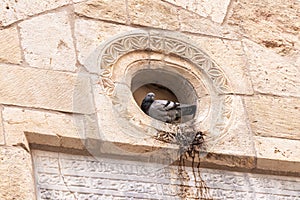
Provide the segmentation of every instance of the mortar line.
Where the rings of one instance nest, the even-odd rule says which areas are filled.
[[[251,126],[251,122],[250,122],[248,110],[246,106],[245,99],[243,98],[241,98],[241,100],[244,110],[245,120],[247,128],[248,129],[250,133],[250,136],[252,139],[251,143],[252,147],[252,151],[253,150],[255,154],[254,161],[254,168],[257,168],[257,157],[258,155],[257,150],[255,144],[254,138],[255,134],[252,129]]]
[[[253,92],[255,91],[253,87],[253,82],[249,67],[250,65],[250,63],[245,49],[245,45],[243,41],[241,39],[240,41],[241,45],[244,56],[246,60],[246,70],[247,76],[248,76],[250,80],[251,86]]]
[[[224,17],[221,24],[222,25],[226,24],[228,20],[231,10],[232,12],[233,4],[234,4],[233,0],[230,0],[230,1],[227,7],[225,16]]]
[[[75,65],[76,69],[75,72],[78,73],[81,67],[84,68],[84,69],[87,73],[88,71],[82,63],[80,63],[79,58],[79,54],[77,50],[77,40],[75,32],[75,10],[74,3],[72,3],[67,11],[68,13],[68,18],[70,25],[71,35],[74,48],[75,58],[76,56],[76,61]]]
[[[36,17],[47,14],[59,12],[63,11],[64,9],[65,8],[71,5],[71,2],[68,3],[64,5],[61,5],[55,8],[47,10],[42,11],[38,13],[31,15],[27,15],[24,17],[25,18],[19,19],[9,24],[4,26],[5,25],[0,26],[2,28],[6,29],[8,27],[12,26],[16,24],[18,24]]]
[[[125,4],[126,16],[126,23],[124,24],[129,25],[131,24],[131,20],[129,12],[128,1],[129,0],[125,0]]]
[[[58,110],[50,109],[35,107],[23,106],[19,105],[7,104],[1,104],[4,109],[4,107],[13,108],[22,109],[26,109],[26,111],[43,112],[45,112],[53,114],[62,114],[72,116],[83,116],[87,114],[82,113],[77,113],[73,112],[63,111]],[[94,114],[96,113],[92,113],[90,114]]]

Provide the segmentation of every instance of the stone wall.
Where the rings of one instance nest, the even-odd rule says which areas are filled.
[[[103,146],[116,142],[128,151],[147,152],[157,148],[168,149],[177,148],[152,139],[140,139],[136,136],[119,135],[119,124],[123,123],[122,119],[104,124],[99,117],[101,113],[108,112],[110,108],[101,92],[100,66],[96,63],[89,63],[89,57],[99,50],[99,46],[117,35],[141,31],[154,31],[166,38],[168,34],[175,33],[188,39],[201,50],[217,65],[231,85],[231,91],[225,94],[233,99],[232,108],[234,112],[230,125],[215,143],[208,157],[204,158],[206,167],[254,172],[297,176],[297,179],[281,177],[282,181],[299,181],[300,165],[300,66],[300,3],[296,0],[267,0],[263,1],[231,0],[198,1],[194,0],[117,0],[113,1],[97,0],[40,0],[17,1],[3,0],[0,9],[0,171],[2,179],[0,186],[0,199],[36,199],[36,178],[40,174],[34,174],[31,152],[35,149],[45,149],[53,151],[66,151],[76,154],[88,153],[87,145],[93,146],[99,140],[106,142]],[[279,195],[288,195],[289,191],[291,199],[299,197],[299,186],[285,190]],[[99,138],[98,130],[105,130],[110,127],[109,134],[103,138]],[[117,153],[109,147],[102,150],[106,153]],[[126,131],[131,132],[131,126]]]

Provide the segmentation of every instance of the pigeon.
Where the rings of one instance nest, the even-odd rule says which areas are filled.
[[[192,115],[194,116],[196,111],[196,105],[180,104],[180,103],[167,100],[155,100],[155,94],[151,92],[149,92],[142,101],[141,108],[143,112],[151,117],[161,121],[169,123],[173,123],[177,121],[183,116]]]

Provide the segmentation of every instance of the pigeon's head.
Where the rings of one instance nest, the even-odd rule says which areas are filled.
[[[155,95],[155,94],[151,92],[147,94],[145,98],[146,101],[154,101]]]

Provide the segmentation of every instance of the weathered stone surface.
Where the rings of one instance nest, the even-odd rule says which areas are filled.
[[[132,24],[136,24],[139,25],[172,30],[178,30],[180,25],[179,24],[177,10],[178,10],[176,7],[162,1],[154,0],[128,0],[128,6],[130,21]]]
[[[187,10],[195,13],[203,17],[205,17],[209,18],[213,21],[215,22],[222,23],[227,13],[228,5],[229,7],[230,0],[224,0],[226,1],[220,0],[215,0],[211,1],[205,0],[188,0],[190,1],[182,0],[165,0],[168,2],[177,6],[179,6]],[[189,20],[185,21],[188,22],[188,21]]]
[[[1,145],[5,144],[4,131],[3,124],[2,111],[3,107],[0,105],[0,145]]]
[[[32,67],[48,69],[68,71],[76,71],[76,58],[74,46],[72,36],[68,13],[64,11],[64,12],[51,13],[33,18],[24,22],[20,23],[21,31],[21,40],[26,62]]]
[[[87,60],[100,44],[104,42],[114,35],[129,31],[134,30],[134,28],[126,26],[109,23],[101,21],[96,21],[81,19],[76,19],[75,24],[75,31],[76,43],[78,54],[78,58],[80,63],[86,66],[90,72],[98,72],[100,69],[97,63],[90,63],[90,65],[87,64]]]
[[[72,1],[70,0],[55,0],[57,1],[49,0],[43,0],[43,3],[40,2],[40,0],[13,1],[9,0],[4,0],[4,2],[2,1],[0,9],[0,25],[6,26],[19,20],[21,20],[33,15],[62,6],[70,3]]]
[[[89,0],[91,1],[86,1],[81,3],[75,4],[75,12],[79,15],[85,16],[93,18],[98,19],[113,21],[124,23],[128,21],[127,17],[125,1],[123,0],[116,0],[112,1],[106,0]]]
[[[233,167],[249,168],[250,169],[255,168],[255,150],[253,138],[252,134],[249,127],[247,123],[246,112],[243,105],[241,97],[235,96],[233,99],[233,109],[232,118],[229,125],[224,129],[223,135],[222,135],[214,140],[209,139],[209,135],[206,142],[207,146],[207,152],[214,153],[203,160],[219,165]]]
[[[255,145],[257,153],[257,168],[260,169],[278,171],[295,172],[300,173],[300,140],[294,140],[278,138],[263,137],[255,136]]]
[[[213,36],[223,38],[233,39],[237,39],[239,37],[238,36],[232,28],[228,26],[224,25],[219,25],[215,23],[208,19],[203,18],[196,14],[188,11],[184,9],[180,9],[178,12],[180,24],[180,31],[181,31],[200,34]]]
[[[18,64],[22,61],[20,44],[19,43],[18,33],[16,28],[15,27],[11,27],[6,29],[0,30],[0,62],[13,63]]]
[[[211,59],[215,61],[217,65],[221,67],[227,77],[228,77],[230,85],[232,86],[234,93],[247,94],[252,94],[253,90],[251,80],[248,72],[247,65],[247,59],[242,46],[241,42],[237,41],[224,40],[216,38],[212,38],[195,36],[189,36],[196,45],[209,55]]]
[[[1,178],[0,185],[0,199],[28,200],[32,200],[36,199],[34,182],[32,165],[31,156],[29,153],[20,147],[14,147],[0,146],[0,174]]]
[[[20,143],[24,143],[26,146],[25,136],[26,134],[29,143],[33,143],[43,145],[47,145],[59,147],[65,147],[70,148],[83,149],[80,139],[83,138],[84,124],[83,118],[81,116],[56,112],[50,112],[34,110],[31,110],[13,107],[7,107],[5,106],[3,110],[3,118],[4,128],[6,135],[7,141],[7,145],[14,145]],[[73,143],[72,144],[67,141],[72,139]]]
[[[281,96],[293,96],[300,97],[300,73],[299,66],[290,59],[281,56],[249,40],[245,39],[244,38],[243,42],[246,54],[248,59],[249,65],[249,70],[251,77],[253,86],[255,91],[262,93],[273,94]]]
[[[260,199],[264,200],[275,199],[299,199],[300,177],[277,176],[264,174],[255,174],[240,172],[234,172],[223,170],[208,169],[202,168],[200,169],[188,167],[183,168],[182,176],[179,175],[179,170],[177,166],[171,166],[138,161],[136,158],[134,161],[125,160],[124,157],[95,157],[46,152],[42,151],[34,151],[33,154],[36,177],[36,188],[37,194],[40,199],[60,199],[61,195],[70,199],[129,199],[134,198],[141,199],[200,199],[195,197],[196,187],[202,179],[208,188],[198,187],[198,192],[204,192],[200,196],[212,199],[232,199],[241,200]],[[187,197],[182,198],[182,189]],[[185,187],[179,186],[184,183]],[[180,180],[181,176],[185,177]]]
[[[0,65],[0,103],[7,104],[18,105],[36,108],[42,108],[61,111],[81,113],[88,113],[93,112],[93,105],[89,77],[84,75],[78,76],[70,73],[28,68],[24,68],[11,65]]]
[[[246,107],[249,117],[251,127],[255,135],[273,137],[293,139],[300,139],[300,111],[299,113],[300,105],[300,99],[295,98],[275,97],[271,96],[255,95],[257,96],[245,97]]]
[[[299,13],[300,7],[300,1],[295,0],[280,1],[282,0],[267,1],[253,0],[250,4],[248,0],[239,0],[233,2],[231,14],[228,20],[229,24],[238,26],[245,35],[253,40],[266,47],[269,48],[282,55],[293,55],[298,54],[299,58],[300,40],[299,41],[300,34],[300,17]]]

